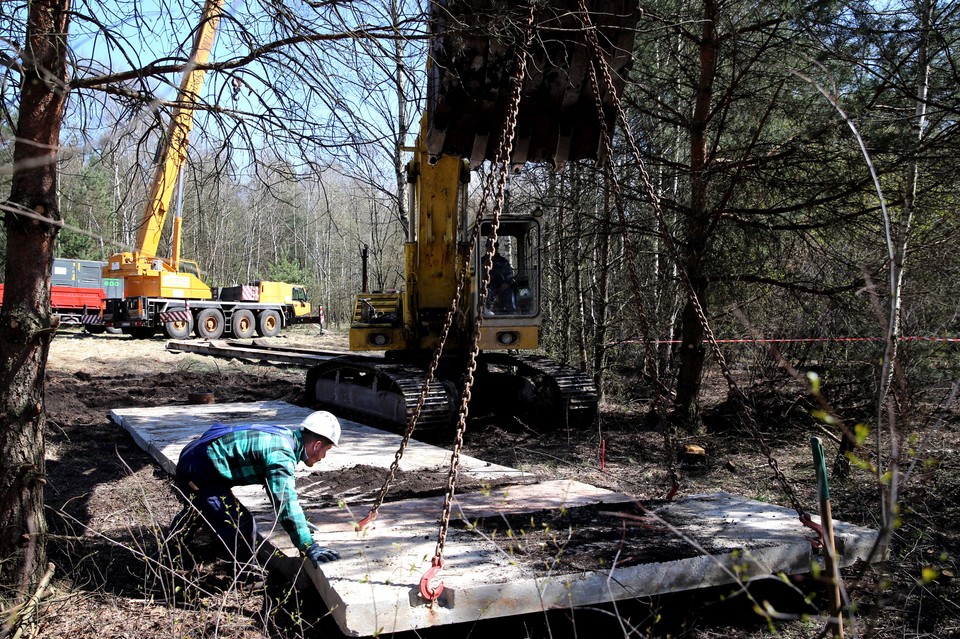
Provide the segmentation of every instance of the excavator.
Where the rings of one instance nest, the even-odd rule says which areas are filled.
[[[354,354],[341,356],[311,368],[306,379],[306,400],[362,420],[402,431],[415,412],[419,429],[447,428],[456,421],[468,353],[477,338],[479,351],[471,392],[471,413],[490,410],[535,416],[542,422],[580,427],[591,423],[596,416],[598,395],[592,380],[580,371],[537,354],[542,313],[541,211],[506,211],[496,221],[468,208],[468,187],[473,170],[497,159],[502,129],[515,117],[515,140],[509,162],[515,172],[528,163],[546,163],[555,167],[574,160],[602,160],[602,125],[612,130],[615,108],[631,57],[639,9],[634,1],[618,0],[527,2],[435,0],[430,9],[431,43],[427,66],[427,103],[406,173],[409,190],[409,221],[405,249],[405,282],[401,292],[362,292],[356,297],[350,332],[350,349],[355,353],[382,351],[384,355]],[[612,91],[596,90],[590,80],[591,65],[605,64],[615,82]],[[518,102],[512,107],[509,99],[512,73],[519,61],[525,50],[526,72]],[[509,271],[507,277],[489,276],[497,290],[481,291],[483,264],[492,255],[494,271],[499,263]],[[451,311],[458,289],[458,271],[469,260],[467,293]],[[587,40],[587,29],[595,29],[604,60],[595,60]],[[454,319],[441,354],[433,359],[449,313]]]

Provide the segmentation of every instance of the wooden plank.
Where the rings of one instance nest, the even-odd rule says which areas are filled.
[[[255,341],[246,343],[229,340],[169,340],[166,345],[167,350],[175,350],[219,357],[288,363],[308,367],[330,359],[337,355],[330,352],[312,351],[308,349],[292,348],[283,348],[279,346],[259,344]]]

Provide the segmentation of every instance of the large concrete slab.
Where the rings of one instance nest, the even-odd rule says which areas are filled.
[[[143,449],[149,453],[172,475],[182,448],[214,422],[230,424],[267,423],[296,427],[311,410],[280,401],[217,404],[177,405],[160,407],[116,409],[110,412],[111,418],[126,429]],[[341,418],[342,445],[332,450],[322,462],[312,469],[300,466],[300,474],[323,473],[351,467],[360,464],[389,469],[401,440],[399,436]],[[409,472],[449,467],[451,452],[413,440],[411,440],[398,469]],[[479,479],[511,477],[521,481],[534,479],[528,473],[461,455],[461,471],[466,476]]]
[[[317,529],[314,536],[321,544],[336,547],[343,557],[316,570],[308,564],[305,568],[345,635],[364,636],[539,611],[547,608],[579,606],[736,582],[760,575],[807,572],[819,560],[793,510],[721,493],[695,496],[645,507],[636,504],[631,497],[574,481],[546,481],[504,486],[456,495],[453,519],[444,547],[443,594],[432,606],[419,597],[419,582],[435,553],[443,496],[385,503],[374,527],[359,535],[351,524],[366,515],[369,490],[340,496],[339,505],[318,505],[318,500],[305,499],[305,512]],[[181,448],[212,421],[297,423],[308,410],[277,402],[116,410],[110,414],[167,468],[172,469]],[[318,486],[323,484],[323,473],[363,464],[385,468],[391,464],[400,437],[344,420],[344,444],[315,469]],[[278,528],[262,488],[246,487],[234,491],[257,518],[266,549],[278,551],[301,566],[287,536]],[[835,521],[841,565],[866,558],[877,536],[876,531]],[[414,441],[401,464],[414,471],[449,463],[450,452]],[[462,459],[464,476],[506,477],[529,483],[529,477],[518,471],[467,457]],[[599,540],[587,538],[587,531],[618,531]],[[589,511],[591,519],[578,524],[572,514]]]

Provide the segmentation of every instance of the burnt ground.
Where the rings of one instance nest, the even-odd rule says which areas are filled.
[[[33,623],[24,627],[24,637],[165,637],[341,637],[313,590],[297,591],[279,581],[237,583],[232,565],[217,556],[212,540],[201,536],[192,556],[172,576],[144,559],[156,550],[158,536],[179,508],[169,477],[107,416],[110,408],[186,404],[188,392],[213,391],[218,402],[276,399],[302,402],[303,368],[226,360],[166,351],[162,340],[136,341],[123,336],[92,336],[70,330],[59,332],[53,343],[46,373],[48,550],[55,567],[53,586]],[[904,445],[904,466],[917,462],[900,490],[901,517],[887,562],[847,569],[843,577],[857,624],[847,636],[894,637],[960,637],[960,581],[956,581],[960,534],[960,410],[938,406],[950,389],[931,385],[918,401],[916,436]],[[810,577],[760,580],[738,593],[729,588],[708,590],[410,633],[410,637],[531,637],[620,636],[727,637],[815,637],[821,632],[826,592],[817,579]],[[464,453],[552,478],[571,478],[634,495],[645,504],[664,498],[668,486],[663,436],[645,417],[645,402],[623,394],[617,403],[605,403],[599,427],[588,431],[546,430],[511,419],[485,417],[469,424]],[[549,568],[551,563],[639,561],[653,548],[662,555],[690,552],[649,526],[635,525],[623,553],[613,554],[604,538],[622,535],[624,517],[643,518],[640,511],[618,515],[587,508],[477,522],[483,532]],[[757,443],[725,400],[726,385],[710,376],[704,412],[705,433],[677,437],[676,447],[694,443],[706,449],[707,457],[691,459],[683,470],[682,493],[723,491],[790,506]],[[831,456],[838,449],[832,435],[810,416],[812,405],[798,386],[783,384],[751,387],[762,433],[779,465],[807,509],[817,508],[809,436],[821,436]],[[881,516],[879,491],[870,473],[855,466],[847,480],[831,483],[835,518],[878,528]],[[325,483],[331,500],[346,485],[380,486],[381,475],[360,466]],[[401,477],[391,498],[438,493],[445,477]],[[327,349],[344,341],[309,328],[286,333],[289,343]],[[955,352],[947,357],[947,370],[958,370]],[[847,406],[866,404],[853,392]],[[869,452],[860,451],[866,466],[874,460]]]

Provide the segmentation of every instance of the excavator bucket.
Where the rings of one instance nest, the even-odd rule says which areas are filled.
[[[547,162],[558,166],[569,160],[601,159],[601,126],[589,73],[591,64],[596,64],[587,36],[587,29],[595,29],[605,64],[613,80],[613,91],[605,91],[600,76],[603,116],[611,132],[615,115],[614,105],[624,85],[640,13],[636,0],[586,0],[587,14],[583,12],[579,0],[530,0],[534,5],[533,30],[519,110],[511,163]],[[511,82],[529,18],[529,3],[502,0],[435,0],[431,5],[431,26],[433,35],[429,66],[427,151],[431,156],[450,155],[468,158],[474,166],[496,157],[501,135],[507,117]]]

